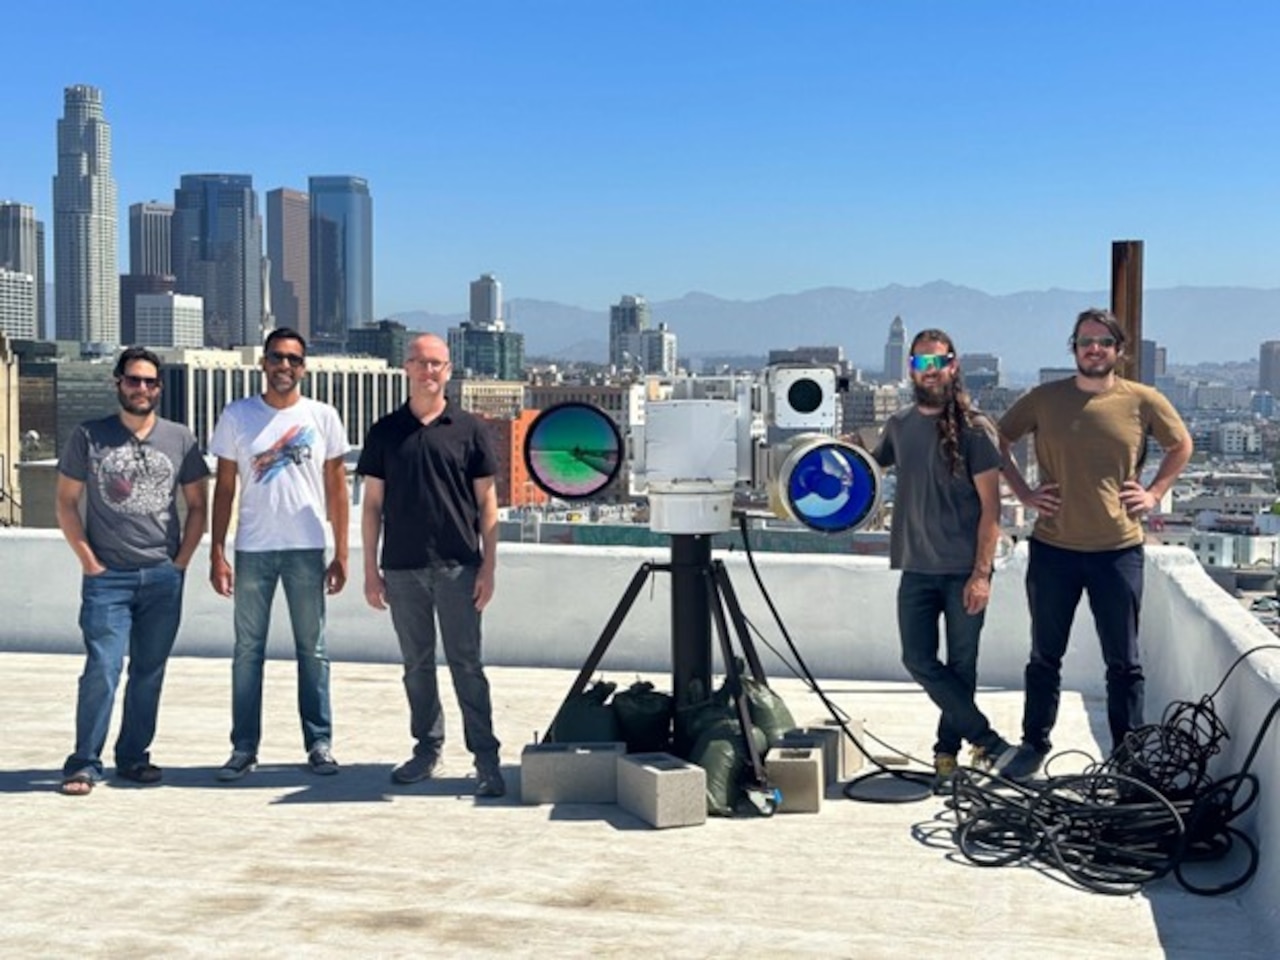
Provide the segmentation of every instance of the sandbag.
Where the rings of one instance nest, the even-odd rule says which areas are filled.
[[[739,723],[734,719],[727,718],[716,721],[704,729],[689,758],[694,763],[703,768],[706,774],[707,811],[710,816],[733,816],[745,798],[742,785],[745,768],[749,765],[749,756]],[[750,733],[758,751],[763,753],[767,745],[763,732],[753,726]]]
[[[666,752],[670,747],[672,718],[672,696],[655,690],[652,682],[638,681],[626,690],[615,694],[612,701],[613,709],[622,739],[626,742],[628,752],[635,753]]]
[[[764,683],[744,674],[742,678],[743,688],[746,694],[752,724],[763,732],[770,746],[779,744],[786,734],[796,728],[795,720],[781,697]]]
[[[611,704],[605,702],[616,688],[616,684],[600,680],[568,699],[561,707],[547,732],[543,742],[558,743],[585,743],[616,742],[622,739],[617,717]]]

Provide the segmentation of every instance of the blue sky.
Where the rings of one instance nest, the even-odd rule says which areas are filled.
[[[465,312],[468,282],[482,272],[496,272],[508,297],[531,297],[602,309],[626,292],[661,300],[697,291],[743,300],[831,285],[868,289],[942,279],[996,293],[1053,288],[1107,290],[1112,240],[1143,239],[1147,286],[1208,285],[1280,286],[1280,5],[1268,2],[943,2],[832,0],[507,0],[188,4],[72,1],[5,11],[6,134],[0,148],[0,197],[32,203],[48,224],[63,87],[84,82],[103,88],[124,227],[128,203],[171,197],[183,172],[250,172],[261,195],[278,185],[304,189],[311,173],[368,177],[374,198],[375,311]]]

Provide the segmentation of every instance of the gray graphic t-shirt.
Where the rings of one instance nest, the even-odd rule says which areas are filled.
[[[59,472],[85,485],[85,534],[98,559],[110,569],[131,570],[152,566],[175,557],[181,537],[176,502],[179,487],[208,476],[208,468],[192,434],[185,426],[159,418],[147,438],[138,440],[116,415],[80,424],[70,438],[59,460]]]

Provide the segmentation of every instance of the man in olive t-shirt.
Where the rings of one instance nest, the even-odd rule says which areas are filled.
[[[1090,309],[1079,314],[1070,342],[1078,366],[1075,377],[1039,386],[1020,398],[999,423],[1006,481],[1022,503],[1039,511],[1030,542],[1026,586],[1032,625],[1032,650],[1026,670],[1022,746],[1002,773],[1012,779],[1025,779],[1037,772],[1051,748],[1050,733],[1058,715],[1062,663],[1080,596],[1087,591],[1106,666],[1107,710],[1113,750],[1143,722],[1144,679],[1137,642],[1144,567],[1142,516],[1155,508],[1187,463],[1193,450],[1190,435],[1169,401],[1153,388],[1117,377],[1115,366],[1124,349],[1124,331],[1109,311]],[[1008,453],[1012,444],[1032,432],[1042,483],[1033,491]],[[1139,479],[1149,433],[1165,451],[1155,477],[1145,488]]]

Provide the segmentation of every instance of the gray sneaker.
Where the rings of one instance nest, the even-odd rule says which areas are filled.
[[[1018,753],[1019,748],[1014,747],[1002,739],[998,739],[995,743],[986,748],[975,746],[971,750],[970,767],[998,776],[1003,776],[1005,768],[1014,760]]]
[[[339,765],[334,757],[328,742],[318,740],[310,749],[307,759],[310,770],[317,775],[332,775],[338,773]]]
[[[256,769],[257,761],[256,755],[245,751],[233,751],[230,757],[222,767],[216,772],[216,779],[223,782],[236,781]]]
[[[438,757],[429,754],[423,755],[415,755],[394,768],[391,773],[392,781],[399,784],[410,784],[432,778],[438,769],[439,764]]]
[[[1007,779],[1019,782],[1027,780],[1034,776],[1041,768],[1046,755],[1027,743],[1023,743],[1016,750],[1014,754],[997,772]]]

